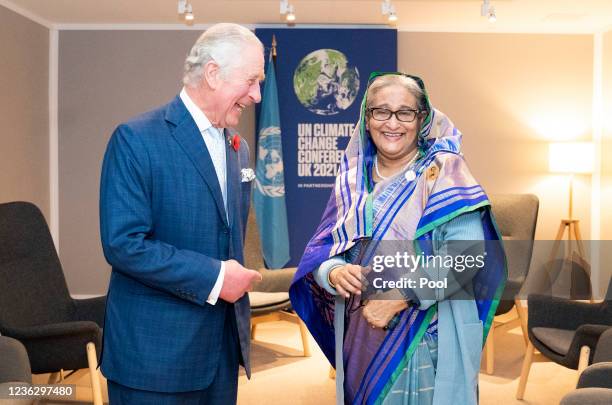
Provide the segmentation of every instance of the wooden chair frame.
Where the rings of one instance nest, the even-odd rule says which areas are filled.
[[[251,319],[251,339],[255,341],[257,325],[266,322],[283,321],[287,321],[298,325],[300,331],[304,357],[310,357],[311,353],[309,341],[309,335],[306,327],[302,320],[294,313],[282,310],[260,315],[253,315]]]
[[[88,342],[86,346],[88,364],[88,368],[84,369],[73,370],[68,372],[64,370],[50,374],[47,383],[50,384],[74,384],[89,372],[91,386],[87,387],[76,385],[76,396],[75,401],[84,402],[90,402],[96,405],[103,405],[103,399],[101,385],[101,374],[97,367],[97,354],[94,342]],[[48,397],[47,400],[57,400],[57,397]]]

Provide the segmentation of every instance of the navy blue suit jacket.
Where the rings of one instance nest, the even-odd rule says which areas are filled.
[[[104,159],[101,182],[100,207],[101,238],[105,257],[112,267],[107,303],[101,364],[102,373],[109,379],[132,388],[162,392],[179,392],[206,389],[215,377],[226,316],[236,318],[241,350],[241,361],[249,375],[250,311],[247,294],[233,305],[219,299],[215,306],[205,303],[219,275],[221,261],[232,258],[242,262],[244,235],[249,206],[250,183],[241,183],[241,168],[248,166],[248,146],[243,141],[239,150],[226,146],[227,178],[227,214],[213,164],[201,134],[178,95],[168,104],[119,126],[110,139]]]

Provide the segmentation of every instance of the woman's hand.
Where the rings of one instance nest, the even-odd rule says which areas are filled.
[[[351,294],[360,295],[362,288],[362,267],[357,265],[347,264],[346,265],[337,267],[331,270],[329,274],[329,280],[333,285],[333,286],[339,294],[348,298]]]
[[[362,310],[362,313],[367,322],[374,328],[383,328],[388,325],[392,318],[399,312],[408,307],[408,303],[404,300],[369,300]]]

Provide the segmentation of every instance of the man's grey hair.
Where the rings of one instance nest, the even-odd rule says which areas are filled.
[[[202,79],[204,66],[210,61],[213,60],[220,66],[222,77],[226,77],[228,72],[240,59],[241,51],[250,44],[258,44],[263,48],[261,41],[256,37],[252,31],[240,25],[231,23],[221,23],[212,26],[201,35],[193,46],[185,61],[184,67],[183,84],[189,87],[194,87],[198,86]]]

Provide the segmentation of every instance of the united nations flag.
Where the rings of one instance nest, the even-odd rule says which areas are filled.
[[[266,73],[259,123],[255,187],[253,195],[255,211],[260,235],[264,259],[267,267],[273,269],[281,269],[290,259],[289,241],[285,195],[284,176],[279,108],[277,88],[274,64],[270,57]]]

